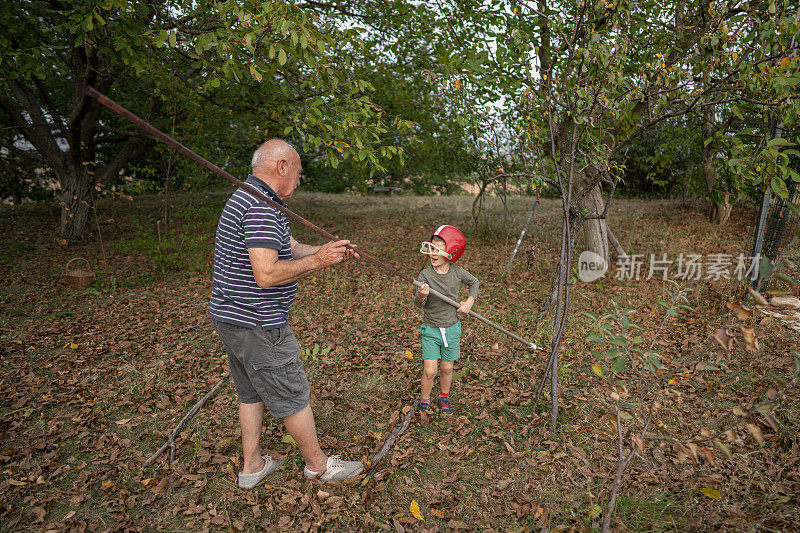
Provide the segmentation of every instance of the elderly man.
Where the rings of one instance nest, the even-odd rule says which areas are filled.
[[[313,246],[299,243],[292,237],[288,219],[284,214],[240,188],[228,200],[221,215],[216,234],[210,314],[214,325],[227,350],[229,363],[238,398],[244,463],[238,481],[240,487],[250,489],[281,466],[282,462],[262,454],[259,443],[265,406],[274,417],[283,418],[286,429],[296,442],[305,460],[304,476],[325,481],[339,481],[358,474],[364,469],[359,461],[344,461],[338,456],[328,456],[321,450],[309,401],[310,389],[303,367],[300,345],[288,325],[288,312],[295,296],[298,278],[357,256],[344,240]],[[252,160],[252,174],[245,182],[283,206],[299,184],[302,168],[299,155],[291,145],[279,139],[271,139],[257,149]]]

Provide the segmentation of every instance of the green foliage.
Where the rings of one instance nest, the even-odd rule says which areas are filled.
[[[304,189],[321,192],[332,193],[340,193],[357,188],[363,182],[358,172],[354,170],[349,162],[345,162],[341,164],[335,169],[326,163],[325,159],[303,157],[303,176],[302,185]]]
[[[307,348],[303,351],[306,358],[311,358],[315,362],[319,362],[321,358],[329,354],[332,348],[329,346],[321,349],[319,343],[314,343],[313,348]]]
[[[393,145],[388,149],[379,145],[391,126],[403,130],[411,125],[405,120],[389,116],[371,101],[368,94],[374,87],[367,81],[358,77],[355,67],[354,53],[363,43],[356,29],[341,30],[334,19],[322,20],[309,10],[303,10],[288,2],[214,2],[186,3],[180,6],[179,15],[193,16],[193,24],[180,26],[177,30],[161,29],[152,33],[158,46],[181,50],[207,75],[200,91],[204,95],[263,113],[262,126],[265,136],[280,136],[301,140],[303,151],[316,153],[335,168],[346,159],[379,170],[383,168],[382,161],[394,158],[403,159],[403,149]]]
[[[405,134],[411,122],[389,114],[369,100],[373,85],[359,76],[355,52],[364,41],[356,29],[342,30],[341,12],[333,10],[323,16],[310,9],[303,10],[289,2],[228,2],[176,0],[161,4],[97,0],[60,6],[40,0],[13,3],[9,9],[7,30],[0,38],[0,63],[6,75],[1,83],[7,96],[0,100],[0,120],[15,133],[2,137],[3,145],[53,169],[65,190],[61,233],[70,238],[81,237],[87,229],[88,192],[96,182],[112,185],[124,164],[139,157],[137,170],[158,189],[184,185],[194,188],[207,185],[209,176],[197,173],[197,167],[160,146],[146,151],[148,141],[121,119],[109,113],[83,94],[90,84],[229,171],[244,175],[253,149],[265,139],[278,136],[295,140],[304,150],[333,168],[346,160],[368,174],[384,170],[385,161],[403,161],[403,148],[392,141],[390,132]]]
[[[699,130],[694,122],[686,117],[681,117],[671,120],[666,120],[660,126],[633,139],[624,151],[620,151],[613,157],[613,161],[618,164],[620,171],[620,182],[615,193],[615,197],[672,197],[682,194],[687,196],[698,197],[705,195],[700,154],[702,150],[702,143]]]
[[[767,186],[785,196],[785,181],[797,178],[788,165],[786,150],[795,146],[794,129],[800,109],[795,89],[798,80],[796,7],[787,0],[738,4],[633,1],[524,4],[473,0],[447,4],[441,13],[460,49],[441,63],[448,76],[462,81],[476,107],[487,100],[503,100],[507,106],[498,113],[511,132],[503,137],[509,152],[534,153],[543,146],[551,160],[566,172],[574,163],[579,187],[590,187],[599,180],[625,179],[623,191],[637,181],[667,191],[677,178],[699,192],[697,160],[703,147],[697,143],[705,109],[711,106],[718,121],[712,163],[722,179],[708,191],[712,200],[719,200],[723,192],[734,191],[734,199],[743,187],[763,190]],[[783,124],[785,140],[767,140],[769,124]],[[721,164],[732,157],[733,164]]]
[[[598,347],[590,353],[601,362],[591,368],[601,378],[607,375],[605,371],[606,367],[616,375],[623,373],[627,367],[632,365],[633,369],[644,368],[652,373],[663,367],[658,353],[652,349],[652,345],[648,348],[643,347],[644,339],[640,333],[642,327],[633,322],[632,316],[636,314],[636,310],[632,308],[618,309],[616,303],[611,300],[615,310],[598,315],[590,312],[582,313],[592,320],[594,331],[585,339]],[[688,301],[687,294],[691,289],[682,288],[672,281],[674,288],[664,290],[668,298],[657,303],[666,310],[664,320],[668,317],[677,317],[680,309],[693,310]]]
[[[374,172],[372,168],[349,164],[340,164],[333,176],[317,172],[309,176],[312,187],[326,191],[353,189],[366,190],[366,183],[398,186],[417,194],[436,192],[452,192],[459,181],[475,170],[478,156],[473,150],[476,133],[464,118],[467,111],[452,95],[459,91],[451,80],[438,74],[440,57],[452,51],[453,44],[441,30],[442,21],[435,8],[424,3],[412,6],[404,2],[386,4],[378,2],[365,5],[353,2],[346,5],[354,12],[376,16],[359,20],[358,40],[353,50],[354,75],[364,80],[371,89],[370,98],[373,104],[379,106],[387,116],[398,117],[404,120],[386,125],[387,130],[381,137],[378,150],[381,155],[394,155],[395,146],[403,146],[403,157],[389,159],[385,167]]]
[[[714,200],[726,191],[757,193],[768,188],[785,196],[787,181],[800,179],[787,163],[796,150],[798,62],[796,58],[798,20],[789,0],[756,2],[731,8],[727,4],[590,0],[582,3],[552,3],[537,7],[510,1],[380,2],[376,0],[318,3],[172,0],[162,3],[95,0],[62,6],[36,0],[9,5],[7,30],[0,38],[0,63],[8,75],[2,82],[7,96],[0,111],[7,133],[1,142],[8,147],[27,140],[63,183],[71,171],[86,183],[117,181],[119,159],[135,161],[132,177],[149,182],[144,189],[204,188],[220,181],[161,146],[144,149],[127,124],[80,97],[90,83],[234,174],[243,175],[254,146],[273,135],[292,139],[303,149],[310,188],[327,191],[364,190],[370,182],[404,186],[418,193],[454,191],[456,182],[469,175],[482,187],[498,174],[520,174],[523,186],[574,163],[587,178],[621,179],[620,194],[668,195],[679,189],[699,192],[698,131],[704,109],[714,105],[717,132],[710,138],[721,182],[708,192]],[[769,125],[783,124],[783,138],[767,140]],[[10,183],[2,186],[10,194],[34,194]],[[25,117],[49,123],[47,127],[27,128]]]

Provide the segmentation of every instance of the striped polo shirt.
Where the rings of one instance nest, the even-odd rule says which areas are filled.
[[[291,233],[288,217],[240,187],[228,200],[221,214],[216,233],[210,312],[211,317],[218,321],[250,328],[274,329],[288,325],[288,312],[292,304],[297,288],[297,282],[266,288],[259,287],[255,281],[247,248],[268,248],[278,250],[278,260],[292,260],[290,241]],[[282,199],[263,181],[251,175],[244,181],[285,207]]]

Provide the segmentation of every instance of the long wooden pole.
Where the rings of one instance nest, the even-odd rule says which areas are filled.
[[[95,99],[100,103],[128,120],[157,139],[170,146],[189,158],[241,188],[283,213],[290,218],[300,223],[332,241],[340,240],[337,237],[276,202],[256,189],[248,185],[196,153],[181,143],[162,132],[95,89],[89,85],[86,91],[87,95]],[[362,258],[414,285],[418,288],[422,283],[388,265],[360,249],[348,246],[357,251]],[[469,315],[500,331],[512,338],[521,342],[531,349],[539,349],[534,343],[525,340],[477,313],[470,311]],[[458,308],[461,304],[432,289],[429,293]]]
[[[501,275],[501,277],[505,277],[506,273],[507,273],[525,235],[528,226],[530,222],[536,207],[538,205],[540,192],[539,193],[537,188],[537,198],[532,207],[527,218],[520,235],[517,241],[514,249],[511,255],[508,263],[505,269]]]

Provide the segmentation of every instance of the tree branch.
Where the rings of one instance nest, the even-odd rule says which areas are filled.
[[[6,82],[15,94],[17,100],[29,115],[34,123],[38,123],[38,127],[31,127],[26,119],[9,99],[0,94],[0,107],[7,115],[13,125],[22,131],[23,135],[49,163],[53,167],[59,170],[63,168],[63,161],[64,153],[58,146],[57,142],[50,129],[49,122],[45,119],[41,110],[26,95],[24,88],[6,76]]]
[[[103,184],[107,184],[130,160],[143,153],[147,149],[147,143],[141,137],[130,137],[110,162],[98,170],[96,174],[98,183]]]
[[[50,116],[54,125],[58,127],[63,137],[67,138],[67,130],[61,114],[52,101],[48,92],[41,82],[41,81],[34,77],[33,82],[42,101],[45,105],[47,112]]]
[[[13,145],[13,143],[9,143],[1,139],[0,140],[0,144],[13,153],[32,160],[44,165],[48,165],[50,163],[48,161],[36,152],[32,151],[23,150]]]
[[[180,433],[183,428],[191,419],[203,406],[207,401],[215,396],[223,384],[227,381],[230,376],[230,372],[225,372],[222,377],[214,387],[202,398],[194,405],[173,430],[167,438],[167,442],[149,458],[145,461],[141,468],[143,469],[150,465],[169,447],[171,451],[169,461],[171,463],[174,457],[175,449],[175,439]]]

